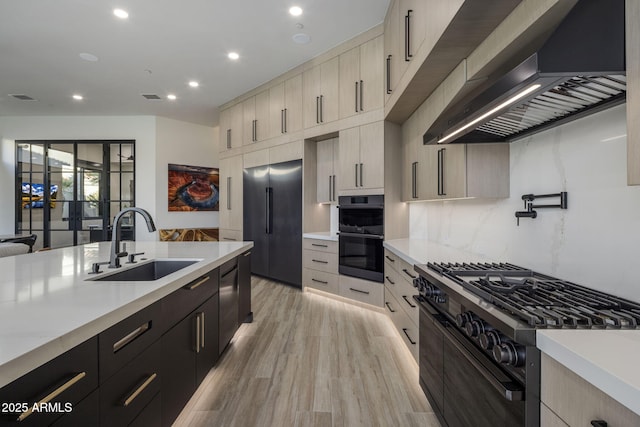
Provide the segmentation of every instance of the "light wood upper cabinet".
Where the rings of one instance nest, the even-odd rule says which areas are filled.
[[[266,90],[245,100],[242,104],[243,116],[243,144],[245,145],[260,141],[268,138],[269,120],[269,91]]]
[[[404,54],[402,42],[404,35],[401,31],[400,10],[400,1],[396,0],[392,2],[384,22],[384,54],[385,68],[384,67],[385,78],[384,86],[385,92],[385,102],[391,95],[398,84],[401,74],[400,66],[404,66],[404,61],[403,56]]]
[[[237,148],[241,146],[243,141],[243,106],[239,103],[220,112],[220,144],[219,151],[225,151],[233,148]]]
[[[253,96],[242,102],[243,114],[243,145],[251,144],[257,141],[256,136],[256,124],[255,101],[255,97]]]
[[[271,138],[285,133],[298,131],[302,129],[302,73],[290,78],[281,83],[274,86],[269,89],[269,134]]]
[[[339,101],[341,118],[349,117],[364,112],[374,110],[383,106],[384,97],[383,86],[384,75],[383,58],[383,36],[379,36],[367,42],[340,55],[339,60],[339,78],[340,90]]]
[[[384,122],[381,121],[340,131],[339,135],[338,176],[338,191],[358,190],[356,191],[375,189],[379,192],[384,188]]]
[[[220,191],[219,204],[219,220],[221,229],[238,230],[242,230],[243,226],[243,156],[239,155],[227,158],[220,159],[219,187]]]
[[[319,124],[328,123],[339,119],[339,57],[335,57],[327,61],[308,70],[303,73],[303,123],[305,128],[310,128]]]
[[[317,142],[317,202],[322,203],[337,202],[337,189],[338,151],[338,137]]]

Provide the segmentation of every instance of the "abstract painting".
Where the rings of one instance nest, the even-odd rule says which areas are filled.
[[[219,169],[215,168],[170,164],[168,166],[168,211],[219,211]]]

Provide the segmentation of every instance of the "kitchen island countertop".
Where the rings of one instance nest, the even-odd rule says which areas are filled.
[[[166,296],[204,274],[253,247],[253,242],[127,242],[129,253],[145,252],[137,258],[142,264],[147,259],[190,259],[199,261],[155,281],[126,282],[108,281],[91,281],[96,275],[89,274],[92,263],[109,261],[110,241],[29,254],[0,258],[0,375],[0,388],[5,385]],[[103,276],[115,272],[103,266]],[[124,257],[120,271],[129,267]]]

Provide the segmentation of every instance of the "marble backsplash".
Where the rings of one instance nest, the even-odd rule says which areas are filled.
[[[626,121],[625,104],[512,143],[510,147],[510,198],[498,200],[464,200],[412,203],[410,209],[410,232],[412,238],[425,238],[446,245],[479,253],[499,261],[506,261],[640,302],[640,277],[636,263],[640,263],[640,188],[626,186]],[[522,195],[555,193],[568,191],[568,209],[539,209],[537,219],[522,218],[518,227],[514,213],[523,209]],[[558,203],[558,198],[535,200],[537,204]]]

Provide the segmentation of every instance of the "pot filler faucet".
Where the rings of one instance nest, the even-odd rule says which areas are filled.
[[[122,217],[128,212],[136,212],[142,215],[146,222],[147,226],[149,232],[154,232],[156,229],[155,225],[151,216],[146,210],[135,207],[129,207],[121,210],[116,216],[113,223],[112,238],[112,242],[111,246],[109,268],[117,268],[121,267],[120,262],[120,258],[128,255],[127,251],[120,252],[121,224]]]

